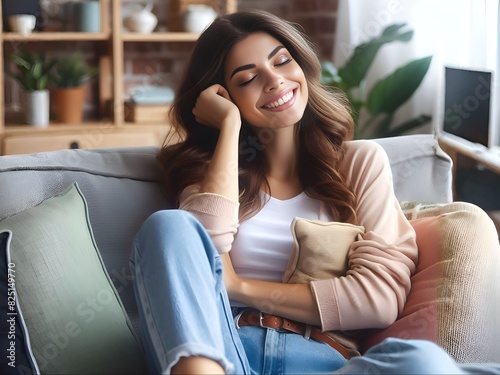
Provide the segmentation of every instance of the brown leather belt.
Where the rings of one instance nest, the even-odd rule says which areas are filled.
[[[312,327],[303,323],[298,322],[281,317],[260,312],[253,310],[245,310],[237,317],[236,324],[237,328],[244,326],[259,326],[265,328],[269,328],[277,330],[284,330],[299,334],[307,338],[311,338],[318,341],[326,343],[347,359],[351,358],[348,350],[332,338],[317,328]]]

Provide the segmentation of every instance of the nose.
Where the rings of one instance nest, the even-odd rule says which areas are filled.
[[[265,87],[265,91],[268,92],[277,90],[284,81],[283,77],[274,70],[269,69],[265,74],[266,76]]]

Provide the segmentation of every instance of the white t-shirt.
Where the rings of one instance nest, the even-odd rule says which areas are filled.
[[[294,243],[293,237],[290,228],[292,221],[295,217],[318,220],[329,221],[324,205],[321,201],[311,198],[303,192],[291,199],[281,200],[265,195],[265,199],[269,199],[263,208],[254,216],[240,225],[231,250],[231,259],[236,273],[241,277],[281,283],[283,274],[286,268]]]

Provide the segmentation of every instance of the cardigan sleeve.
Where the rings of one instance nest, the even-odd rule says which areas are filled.
[[[393,323],[403,308],[411,286],[410,279],[415,270],[418,252],[414,230],[404,215],[394,194],[391,170],[387,156],[381,146],[371,141],[350,141],[341,169],[350,180],[357,198],[356,209],[359,225],[365,226],[365,232],[351,246],[348,253],[348,270],[345,276],[333,279],[312,281],[311,287],[319,308],[323,330],[346,330],[370,328],[384,328]]]
[[[184,189],[180,196],[180,202],[179,209],[187,211],[194,215],[206,229],[219,253],[225,253],[230,251],[238,226],[238,217],[239,203],[231,200],[221,195],[210,193],[200,193],[198,185],[192,185]]]

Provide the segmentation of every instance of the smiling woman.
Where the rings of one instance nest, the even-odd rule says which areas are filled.
[[[135,239],[131,265],[149,366],[153,373],[226,373],[251,374],[274,373],[362,373],[368,366],[376,372],[400,374],[408,370],[420,373],[455,373],[461,370],[445,352],[430,342],[388,340],[361,356],[360,342],[350,331],[368,328],[385,328],[393,323],[404,307],[417,261],[417,249],[414,230],[404,215],[395,197],[388,159],[380,145],[370,141],[351,141],[353,123],[345,97],[320,85],[320,63],[308,39],[289,23],[265,12],[248,10],[224,16],[215,20],[198,39],[172,108],[173,121],[185,136],[183,142],[163,148],[157,157],[168,180],[167,190],[178,199],[178,209],[157,212],[147,219]],[[357,234],[339,262],[346,265],[340,275],[332,272],[320,278],[313,268],[310,282],[287,283],[282,278],[294,247],[294,236],[289,229],[296,216],[317,222],[336,222],[356,226]],[[322,250],[315,248],[318,258],[306,260],[312,265],[331,258],[334,247],[327,246]],[[338,240],[338,233],[327,233],[323,239],[332,243]],[[249,143],[256,150],[249,159],[246,147]]]
[[[239,167],[239,188],[231,187],[233,197],[239,198],[240,206],[239,216],[243,218],[251,216],[261,208],[265,201],[258,199],[261,190],[281,198],[291,197],[304,190],[329,202],[328,209],[339,219],[346,220],[353,212],[353,196],[346,183],[335,170],[342,156],[339,152],[342,141],[352,137],[353,124],[344,95],[324,90],[320,82],[321,67],[314,47],[294,26],[268,13],[261,11],[247,11],[234,14],[214,23],[198,40],[172,108],[172,119],[181,133],[186,134],[186,142],[163,149],[158,157],[166,172],[180,177],[168,180],[167,190],[175,197],[188,186],[199,183],[205,176],[238,175],[231,171],[215,173],[218,157],[214,152],[218,142],[230,136],[231,129],[238,128],[239,139],[232,143],[235,154],[232,158],[222,157],[230,168]],[[238,119],[229,124],[213,118],[219,108],[229,106],[233,112],[236,108]],[[251,144],[255,151],[252,158],[244,158],[237,152],[242,144]],[[206,185],[223,189],[228,188],[227,179],[212,180],[200,186],[203,192]],[[290,147],[298,138],[305,141],[296,147]],[[275,106],[287,100],[291,92],[292,96],[285,106]],[[312,173],[311,167],[325,173]],[[277,153],[272,158],[265,155],[270,152]],[[208,118],[202,119],[203,107]],[[231,103],[220,100],[224,95]],[[298,158],[298,152],[305,154],[304,158]],[[214,90],[220,98],[210,95]],[[344,196],[340,199],[336,198],[338,193]],[[280,161],[293,161],[284,164]]]

